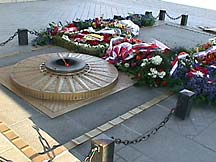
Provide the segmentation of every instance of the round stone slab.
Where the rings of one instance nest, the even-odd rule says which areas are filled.
[[[93,56],[83,54],[75,53],[60,53],[65,58],[75,60],[81,60],[86,65],[78,70],[65,72],[51,70],[46,66],[46,62],[53,60],[59,59],[58,54],[56,53],[50,53],[36,56],[28,58],[19,62],[14,66],[12,71],[10,75],[12,82],[20,91],[26,95],[42,99],[51,100],[80,100],[98,96],[103,94],[107,92],[113,88],[117,82],[118,77],[118,73],[117,69],[106,61],[100,58]]]

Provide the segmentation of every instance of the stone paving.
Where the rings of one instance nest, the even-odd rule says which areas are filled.
[[[170,23],[166,24],[162,23],[155,27],[142,29],[141,33],[139,37],[145,40],[153,38],[160,40],[172,48],[178,45],[188,48],[207,41],[212,35],[206,34],[196,29],[192,28],[200,25],[207,26],[214,26],[216,23],[215,17],[216,11],[190,7],[164,2],[157,0],[108,0],[96,0],[88,1],[64,0],[60,2],[56,0],[48,0],[46,1],[40,1],[20,3],[0,4],[0,42],[4,41],[19,28],[25,28],[38,30],[45,28],[50,21],[59,21],[72,20],[76,18],[85,19],[100,16],[111,17],[115,14],[122,15],[127,15],[128,12],[143,13],[147,10],[152,10],[154,15],[157,15],[160,9],[166,9],[171,16],[175,17],[186,12],[189,14],[189,27],[183,28]],[[82,108],[66,114],[54,119],[49,118],[32,107],[2,86],[0,86],[1,90],[0,100],[0,121],[3,121],[32,147],[39,152],[44,151],[38,139],[38,133],[31,127],[36,124],[42,131],[44,136],[51,145],[60,143],[63,144],[105,123],[110,120],[119,116],[136,107],[145,103],[153,98],[165,93],[164,89],[153,89],[145,87],[131,87]],[[204,105],[200,106],[194,105],[189,119],[183,121],[175,117],[169,121],[167,125],[147,141],[134,145],[125,146],[123,145],[116,145],[114,162],[216,162],[216,144],[215,140],[216,112],[215,106],[209,105]],[[119,137],[125,139],[133,139],[141,135],[147,130],[153,127],[161,121],[176,104],[177,96],[174,95],[143,112],[115,127],[103,133],[101,137]],[[45,53],[65,51],[67,50],[57,47],[50,47],[38,49],[34,49],[30,46],[18,46],[16,39],[0,49],[0,66],[11,65],[27,57]],[[3,136],[0,134],[0,157],[11,158],[15,161],[28,161],[29,159],[24,155]],[[89,141],[69,151],[81,161],[88,154],[90,147],[90,141]],[[57,159],[60,161],[72,161],[65,158],[72,158],[71,154],[67,153]],[[11,150],[15,151],[16,158],[6,156]],[[30,40],[34,38],[34,36],[30,36]],[[3,148],[5,142],[7,147]],[[20,154],[19,160],[16,160]]]
[[[22,154],[22,152],[11,143],[4,135],[0,133],[0,161],[7,160],[11,160],[19,162],[30,162],[30,160]]]

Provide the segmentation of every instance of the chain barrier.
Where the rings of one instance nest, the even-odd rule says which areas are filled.
[[[156,21],[158,19],[160,14],[158,13],[159,14],[155,17],[154,15],[153,17]]]
[[[55,158],[55,153],[53,151],[57,148],[61,146],[60,144],[56,145],[54,145],[51,147],[48,142],[42,135],[40,132],[40,130],[37,126],[33,125],[35,126],[32,126],[37,132],[39,136],[38,135],[39,140],[43,147],[43,150],[45,151],[37,153],[40,155],[47,154],[51,160]],[[52,154],[49,153],[51,152]]]
[[[148,140],[151,136],[156,134],[161,128],[165,126],[165,125],[169,120],[175,112],[176,109],[174,107],[164,119],[163,121],[159,123],[156,127],[149,130],[144,133],[145,134],[133,140],[123,140],[119,138],[110,137],[114,140],[115,144],[123,144],[125,145],[134,144],[144,141]]]
[[[40,137],[38,137],[41,144],[42,144],[44,151],[42,152],[37,153],[40,155],[46,154],[48,155],[50,159],[48,160],[47,161],[47,162],[51,162],[55,157],[55,155],[53,151],[57,148],[61,146],[60,144],[58,145],[53,145],[51,148],[47,140],[41,135],[40,130],[37,126],[34,125],[33,127],[37,132],[39,136]],[[95,147],[91,149],[85,159],[84,162],[92,162],[92,159],[98,151],[98,147]],[[53,154],[51,155],[50,156],[50,151]]]
[[[92,159],[94,156],[98,151],[98,147],[93,147],[95,148],[92,148],[86,157],[84,161],[85,162],[92,162]]]
[[[11,160],[9,160],[1,156],[0,157],[0,162],[14,162]]]
[[[0,46],[4,46],[9,42],[13,40],[18,34],[18,32],[16,32],[5,41],[1,43],[0,42]]]
[[[39,33],[36,31],[34,30],[30,31],[32,30],[28,30],[29,33],[36,36],[39,36]]]
[[[18,31],[17,31],[5,41],[1,43],[0,44],[1,47],[6,45],[7,43],[11,41],[18,35]],[[36,36],[39,36],[39,32],[38,32],[34,30],[27,30],[28,32],[29,33]]]
[[[171,17],[167,12],[165,13],[168,17],[169,18],[172,20],[177,20],[181,18],[183,16],[181,15],[177,17]]]

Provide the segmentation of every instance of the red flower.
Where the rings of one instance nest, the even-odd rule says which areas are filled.
[[[103,34],[104,38],[103,42],[104,41],[106,43],[110,43],[111,37],[111,35],[107,34]]]
[[[206,68],[199,66],[200,67],[196,67],[195,70],[196,71],[201,71],[205,76],[209,73],[207,68]]]
[[[208,53],[206,60],[205,58],[205,63],[208,64],[210,64],[216,61],[216,53],[210,53],[209,55]]]
[[[128,38],[124,38],[123,42],[129,42]]]
[[[139,50],[135,50],[136,55],[139,55],[140,53],[140,51]]]
[[[119,40],[115,42],[114,45],[114,46],[117,45],[121,44],[122,42]]]
[[[54,36],[59,32],[59,27],[55,26],[53,30],[51,31],[51,35]]]
[[[95,20],[96,28],[99,28],[101,25],[101,19],[100,18],[96,18]]]
[[[168,55],[169,53],[170,55],[170,49],[168,49],[166,48],[163,53]]]
[[[80,34],[91,34],[87,31],[84,31]]]
[[[160,68],[158,71],[160,72],[165,71],[163,68]]]
[[[85,42],[89,44],[91,44],[89,45],[95,46],[101,43],[99,42],[101,41],[95,40],[89,40]]]
[[[141,74],[139,72],[136,77],[137,80],[141,80]]]
[[[203,47],[205,51],[206,50],[212,46],[210,43],[209,43],[202,45],[202,49]]]
[[[142,43],[142,40],[141,39],[137,39],[136,42],[137,43]]]
[[[77,38],[83,39],[84,35],[82,34],[78,34],[75,36],[75,40]]]
[[[130,41],[130,43],[135,44],[136,44],[136,39],[135,38],[131,38]]]
[[[155,82],[157,85],[158,87],[160,84],[160,80],[156,80]]]
[[[164,87],[167,86],[167,82],[166,81],[162,81],[161,85]]]
[[[137,65],[136,61],[135,63],[134,61],[131,65],[132,67],[136,67]]]
[[[65,28],[62,30],[60,31],[65,33],[66,32],[71,32],[78,31],[78,28],[76,27],[63,27]]]
[[[138,56],[137,54],[136,59],[138,61],[142,60],[142,58],[139,54]]]
[[[191,71],[186,75],[190,78],[188,79],[192,79],[194,76],[193,72]]]
[[[153,57],[150,55],[149,55],[145,58],[150,59]]]
[[[73,24],[69,24],[68,26],[69,28],[72,27],[76,27],[75,24],[71,23]]]

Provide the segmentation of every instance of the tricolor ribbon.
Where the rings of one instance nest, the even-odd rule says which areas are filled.
[[[170,71],[170,76],[174,73],[178,66],[180,60],[186,58],[189,54],[185,52],[181,52],[175,59],[172,63],[172,67]]]
[[[213,46],[204,51],[198,52],[193,54],[194,57],[204,57],[211,53],[215,53],[216,51],[216,46]]]

